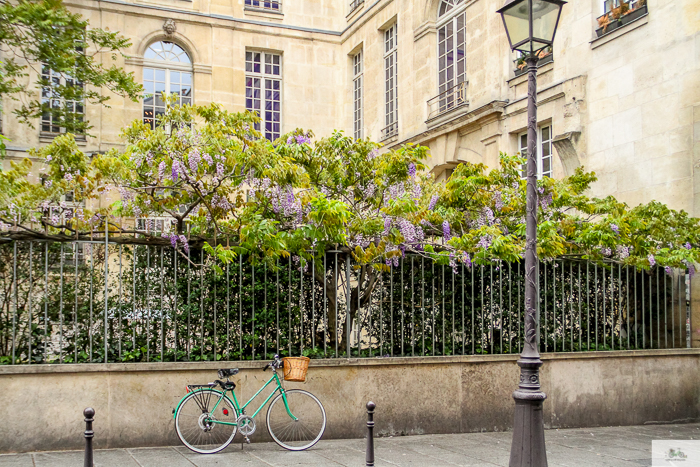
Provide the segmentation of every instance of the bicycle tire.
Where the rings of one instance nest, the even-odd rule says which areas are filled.
[[[291,451],[300,451],[308,449],[317,443],[324,433],[327,421],[325,410],[317,397],[305,390],[293,389],[285,391],[290,410],[297,420],[290,417],[285,406],[282,394],[278,395],[269,405],[266,418],[268,431],[273,440],[282,447]]]
[[[195,452],[202,454],[211,454],[219,452],[227,447],[232,441],[237,432],[237,426],[212,423],[207,422],[207,415],[217,420],[236,422],[238,415],[234,405],[229,397],[225,396],[222,392],[211,389],[203,389],[191,392],[182,402],[179,406],[175,418],[175,424],[177,436],[186,447]],[[220,397],[224,397],[217,407],[215,413],[210,412]]]

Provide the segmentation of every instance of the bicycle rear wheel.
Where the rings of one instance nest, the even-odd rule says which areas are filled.
[[[282,394],[278,395],[270,404],[267,414],[267,425],[270,435],[277,444],[286,449],[294,451],[301,451],[309,448],[318,442],[324,433],[326,425],[326,413],[320,401],[313,395],[307,391],[294,389],[285,391],[289,412],[285,404]]]
[[[236,422],[238,415],[230,399],[224,396],[221,392],[210,389],[202,389],[190,393],[179,406],[175,419],[176,432],[181,442],[192,451],[203,454],[209,454],[219,452],[228,446],[236,435],[237,425],[223,425],[214,421]],[[222,398],[221,402],[217,406],[217,402]]]

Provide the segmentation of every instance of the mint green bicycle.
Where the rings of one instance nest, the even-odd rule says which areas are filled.
[[[277,370],[283,365],[278,355],[262,370],[273,369],[273,376],[241,407],[234,392],[236,385],[228,379],[238,373],[239,369],[226,369],[218,370],[218,376],[226,381],[217,380],[205,385],[187,385],[188,393],[178,404],[173,413],[177,435],[182,443],[192,451],[203,454],[212,454],[225,449],[233,440],[237,432],[241,433],[247,442],[256,429],[255,417],[271,399],[266,418],[268,432],[274,441],[283,448],[294,451],[300,451],[310,448],[320,440],[326,428],[326,414],[322,404],[315,396],[307,391],[295,389],[287,390],[283,389]],[[245,412],[246,407],[274,380],[276,388],[250,417]]]

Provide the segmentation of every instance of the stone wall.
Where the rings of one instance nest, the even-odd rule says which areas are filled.
[[[49,365],[0,367],[0,391],[4,396],[0,409],[0,452],[77,449],[83,446],[83,409],[88,406],[95,407],[96,448],[177,445],[172,410],[184,395],[186,384],[203,384],[216,378],[215,369],[223,367],[240,367],[242,372],[233,379],[238,384],[237,395],[247,401],[270,375],[261,371],[262,362]],[[514,355],[470,357],[381,358],[358,360],[313,360],[306,383],[287,383],[287,387],[302,387],[316,394],[324,404],[329,419],[325,439],[364,436],[365,404],[369,399],[377,402],[376,429],[378,436],[508,430],[512,427],[514,403],[510,395],[516,386],[519,372]],[[670,351],[621,351],[545,355],[542,377],[543,390],[549,395],[544,406],[546,428],[582,427],[692,421],[700,419],[700,350],[674,350]],[[260,425],[252,441],[264,441],[269,439],[265,428]],[[264,409],[255,420],[264,425]]]

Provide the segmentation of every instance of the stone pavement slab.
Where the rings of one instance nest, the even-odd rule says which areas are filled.
[[[212,455],[199,455],[181,446],[149,448],[109,449],[94,451],[95,467],[156,467],[229,466],[268,467],[309,466],[314,467],[365,466],[365,439],[346,440],[322,440],[310,450],[303,452],[289,452],[272,443],[259,443],[242,446],[237,442],[220,453]],[[655,439],[700,439],[700,423],[677,425],[657,425],[547,430],[545,434],[547,445],[548,459],[550,467],[635,467],[651,465],[651,442]],[[504,467],[508,465],[512,432],[490,433],[447,434],[381,438],[375,439],[375,466],[380,467],[460,467]],[[0,467],[77,467],[83,464],[83,451],[65,451],[0,455]]]

